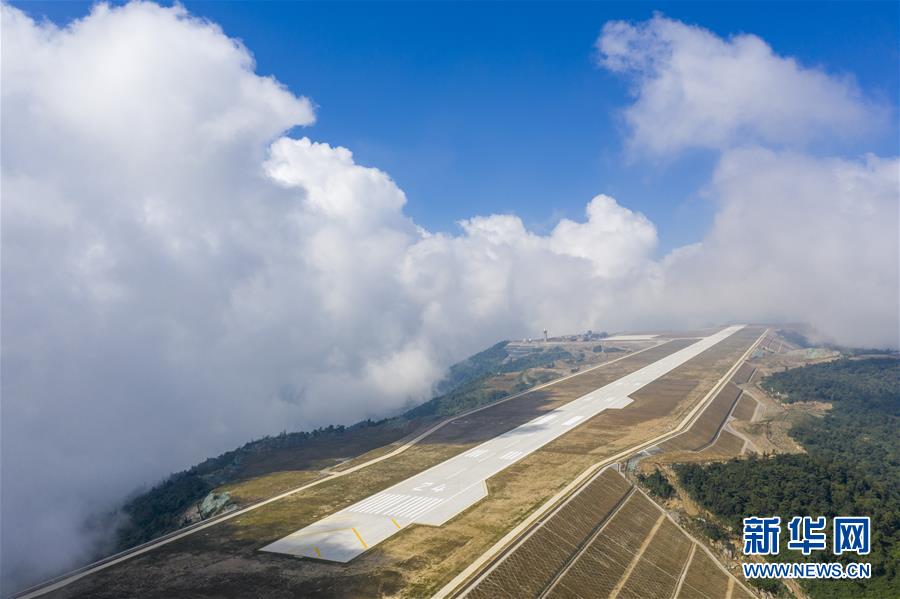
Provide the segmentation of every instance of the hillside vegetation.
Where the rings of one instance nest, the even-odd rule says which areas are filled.
[[[553,363],[557,360],[569,359],[573,355],[558,346],[552,346],[546,349],[536,345],[531,353],[518,358],[511,358],[506,348],[509,342],[503,341],[452,366],[443,380],[437,384],[436,391],[440,394],[446,394],[464,385],[491,375],[521,371],[528,369]]]
[[[846,359],[812,365],[773,374],[762,382],[763,387],[786,402],[809,401],[830,402],[833,407],[824,418],[810,417],[791,428],[791,435],[809,452],[805,454],[766,456],[707,465],[685,464],[674,467],[681,483],[697,502],[719,516],[740,534],[742,518],[748,516],[781,516],[783,524],[796,515],[824,516],[867,515],[872,518],[872,553],[867,556],[835,556],[829,551],[815,552],[807,558],[796,552],[782,551],[776,559],[784,561],[862,561],[872,563],[873,579],[866,581],[803,580],[802,586],[813,598],[900,597],[900,442],[900,361],[893,358],[873,358],[858,360]]]
[[[402,439],[430,420],[451,416],[492,402],[558,376],[556,372],[536,369],[541,366],[552,366],[559,360],[573,361],[573,355],[555,345],[547,349],[537,345],[532,353],[514,358],[508,354],[505,340],[451,367],[447,375],[436,387],[440,395],[397,416],[376,421],[366,420],[350,426],[331,425],[310,431],[283,433],[249,442],[242,446],[172,475],[154,487],[135,496],[122,507],[127,520],[117,531],[117,549],[122,550],[152,539],[190,523],[185,513],[209,493],[221,485],[259,474],[258,465],[287,452],[291,454],[291,468],[317,470],[334,464],[336,460],[346,459]],[[488,383],[493,376],[520,372],[511,389],[502,389]],[[250,463],[258,467],[256,472],[247,467]]]

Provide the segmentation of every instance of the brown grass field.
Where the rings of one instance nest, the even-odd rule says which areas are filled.
[[[677,599],[720,599],[726,597],[729,585],[728,577],[705,552],[698,548],[694,554],[685,577],[683,585]]]
[[[672,521],[665,519],[662,525],[653,537],[652,542],[625,583],[619,596],[630,599],[644,599],[648,597],[671,597],[676,588],[679,577],[689,556],[692,542]]]
[[[686,432],[658,446],[664,451],[641,463],[641,469],[646,472],[653,471],[658,465],[675,463],[721,461],[737,457],[748,451],[755,451],[755,446],[747,443],[746,426],[750,425],[758,404],[754,397],[740,389],[733,381],[749,378],[758,369],[746,361],[734,375],[730,384],[723,388],[706,409]],[[730,415],[726,410],[732,405]],[[738,400],[733,404],[735,396]]]
[[[732,382],[739,385],[749,382],[750,379],[755,369],[749,362],[744,362],[732,378]]]
[[[671,429],[708,391],[762,331],[749,326],[633,395],[635,402],[625,408],[603,412],[487,481],[491,495],[441,527],[411,526],[346,565],[261,553],[257,549],[310,523],[427,468],[694,342],[674,341],[486,409],[449,424],[403,453],[348,475],[298,493],[237,518],[182,539],[71,584],[51,596],[141,597],[294,597],[298,596],[351,597],[392,595],[418,597],[433,593],[591,464]]]
[[[750,395],[744,392],[741,396],[732,413],[732,415],[735,419],[747,422],[751,422],[757,408],[758,402]]]
[[[700,547],[694,551],[696,563],[689,562],[694,541],[664,515],[658,506],[641,493],[628,493],[630,486],[623,476],[608,468],[584,488],[582,492],[552,514],[534,533],[508,553],[490,573],[465,593],[466,599],[536,597],[605,597],[614,595],[629,599],[672,596],[683,573],[686,578],[680,596],[712,599],[727,596],[719,592],[731,588],[731,597],[746,599],[753,597],[722,571]],[[602,507],[591,505],[596,500]]]
[[[658,506],[641,493],[629,493],[629,483],[618,473],[608,468],[578,495],[554,513],[530,536],[505,556],[490,573],[464,594],[467,599],[511,598],[544,596],[565,598],[613,596],[630,599],[672,596],[683,574],[685,579],[679,596],[716,599],[731,587],[731,597],[749,599],[753,597],[720,569],[700,547],[694,550],[696,563],[689,562],[694,541],[669,519]]]
[[[745,440],[733,433],[727,430],[723,430],[715,442],[698,453],[703,460],[722,460],[740,456],[744,448]]]
[[[615,597],[626,599],[641,599],[672,596],[683,573],[684,579],[679,597],[692,597],[714,599],[725,597],[730,587],[732,597],[748,598],[752,596],[734,579],[725,573],[702,548],[697,547],[691,559],[691,550],[695,543],[653,502],[641,493],[634,493],[609,521],[604,524],[595,539],[567,568],[545,596],[557,598]]]
[[[640,468],[643,472],[648,473],[663,465],[677,463],[725,461],[741,455],[745,450],[745,440],[739,436],[727,430],[723,430],[716,441],[700,451],[683,450],[669,451],[655,455],[641,462]]]
[[[724,424],[742,391],[732,383],[728,383],[716,396],[710,404],[688,430],[682,434],[664,443],[660,446],[663,450],[670,451],[684,450],[699,451],[712,444],[719,430]]]
[[[535,597],[541,594],[564,567],[568,559],[586,543],[593,532],[604,523],[607,517],[627,495],[632,486],[614,470],[607,469],[567,503],[511,553],[474,588],[466,596],[476,599]]]
[[[642,494],[635,492],[604,528],[601,533],[559,580],[547,596],[555,598],[590,597],[607,597],[619,582],[642,543],[661,516],[659,509]]]

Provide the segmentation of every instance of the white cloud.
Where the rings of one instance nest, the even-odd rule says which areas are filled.
[[[900,276],[897,271],[900,248],[898,241],[900,160],[866,156],[859,160],[819,159],[796,153],[754,148],[725,152],[714,174],[711,190],[719,205],[714,225],[700,244],[668,256],[663,266],[666,278],[665,296],[660,298],[660,306],[668,306],[671,317],[718,320],[734,318],[759,322],[809,322],[830,338],[849,344],[897,347],[900,328]]]
[[[657,243],[656,228],[648,219],[621,206],[611,197],[599,194],[587,206],[587,223],[577,223],[567,219],[561,220],[552,233],[550,241],[552,247],[557,253],[586,258],[591,261],[595,276],[610,278],[622,277],[639,271],[651,257]]]
[[[635,101],[624,112],[630,128],[630,144],[633,151],[662,155],[693,147],[721,149],[749,143],[796,145],[831,137],[852,138],[872,131],[884,111],[864,99],[852,78],[828,74],[822,69],[803,66],[794,59],[777,55],[765,41],[754,35],[742,34],[724,40],[708,30],[657,15],[648,21],[636,24],[620,21],[608,22],[596,44],[599,64],[613,72],[624,74],[632,84]]]
[[[593,203],[588,223],[563,222],[573,239],[534,236],[512,215],[466,220],[461,237],[429,234],[403,214],[405,195],[384,172],[355,164],[350,151],[303,139],[277,138],[285,129],[314,122],[311,102],[254,73],[252,55],[213,24],[192,18],[183,9],[136,3],[116,8],[98,4],[87,17],[62,29],[34,22],[14,7],[2,7],[3,462],[3,576],[25,578],[54,570],[85,554],[82,517],[114,503],[135,486],[262,434],[382,415],[424,396],[449,362],[507,336],[587,324],[595,314],[595,305],[573,298],[564,283],[639,268],[656,241],[648,221],[606,199]]]
[[[798,151],[806,142],[835,140],[869,132],[884,123],[886,112],[864,97],[850,77],[830,75],[823,70],[804,67],[792,58],[779,56],[761,39],[752,35],[738,35],[726,40],[707,30],[657,15],[644,23],[608,22],[596,44],[601,65],[632,83],[635,100],[623,112],[630,127],[628,142],[634,154],[655,157],[700,147],[722,151],[708,191],[718,204],[714,226],[701,242],[675,250],[661,262],[651,311],[669,319],[737,319],[759,321],[806,321],[819,327],[822,332],[845,343],[897,346],[898,338],[898,160],[867,156],[861,159],[815,158]]]
[[[293,126],[313,123],[311,103],[255,73],[250,53],[209,23],[191,18],[183,8],[131,3],[118,9],[97,5],[88,17],[64,29],[34,22],[13,7],[2,8],[2,236],[3,246],[2,445],[3,575],[21,580],[66,566],[85,554],[84,515],[115,503],[134,487],[262,434],[383,415],[425,395],[448,363],[501,339],[552,330],[690,325],[723,320],[812,319],[827,333],[862,343],[896,342],[896,275],[896,160],[813,160],[799,155],[752,150],[730,152],[722,161],[711,189],[721,203],[716,224],[702,243],[655,262],[656,228],[643,216],[600,194],[588,204],[584,222],[562,220],[549,235],[534,234],[514,215],[475,216],[462,222],[460,235],[431,234],[404,214],[405,195],[385,172],[356,164],[349,149],[279,136]],[[852,279],[852,294],[834,288]]]

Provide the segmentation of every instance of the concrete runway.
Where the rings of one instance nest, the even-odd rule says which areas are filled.
[[[440,526],[487,495],[485,481],[581,423],[607,409],[619,409],[633,402],[629,395],[678,367],[741,329],[743,324],[726,328],[689,346],[479,445],[467,451],[337,512],[264,547],[263,551],[341,562],[347,562],[411,524]]]

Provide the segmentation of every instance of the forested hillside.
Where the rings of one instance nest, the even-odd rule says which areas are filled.
[[[505,340],[451,367],[446,377],[436,386],[439,395],[397,416],[376,421],[368,420],[349,426],[326,426],[311,431],[285,432],[253,441],[170,476],[159,484],[135,496],[122,507],[127,519],[117,532],[117,548],[123,550],[186,525],[185,511],[218,486],[242,478],[242,464],[252,456],[256,457],[287,449],[295,450],[294,468],[323,468],[322,462],[360,454],[403,438],[427,420],[446,417],[493,402],[510,393],[521,391],[557,376],[554,372],[534,368],[573,358],[572,354],[557,346],[536,346],[533,352],[517,358],[508,354]],[[495,374],[521,372],[510,392],[494,388],[486,382]]]
[[[868,581],[804,581],[803,585],[813,598],[900,597],[900,441],[900,361],[892,357],[856,360],[847,359],[807,366],[774,374],[763,381],[762,386],[785,401],[823,401],[832,403],[832,410],[823,418],[810,417],[792,427],[791,434],[809,453],[759,457],[707,465],[686,464],[675,467],[680,481],[695,500],[724,519],[739,533],[742,517],[780,515],[783,523],[796,515],[822,516],[867,515],[872,518],[872,553],[867,556],[833,556],[830,551],[814,552],[808,559],[796,552],[782,551],[776,559],[784,561],[865,561],[873,564],[873,578]]]
[[[519,371],[551,363],[557,360],[572,358],[571,354],[558,346],[552,346],[547,349],[537,344],[531,353],[517,358],[512,358],[507,351],[508,341],[503,341],[456,364],[451,366],[445,378],[437,384],[436,391],[440,394],[446,394],[462,386],[477,380],[494,374]]]

